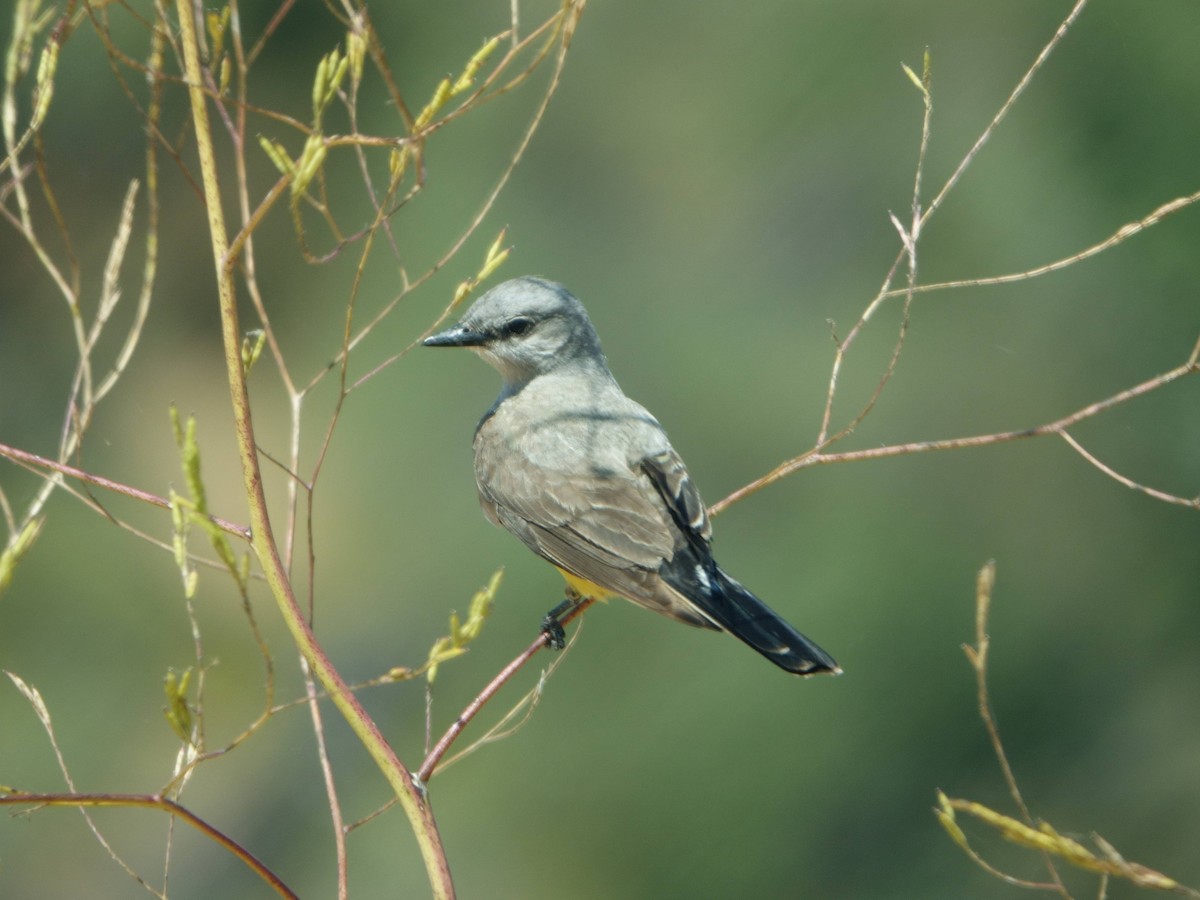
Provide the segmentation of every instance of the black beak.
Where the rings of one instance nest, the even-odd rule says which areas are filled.
[[[483,345],[487,340],[487,336],[460,323],[444,331],[426,338],[422,343],[424,347],[474,347]]]

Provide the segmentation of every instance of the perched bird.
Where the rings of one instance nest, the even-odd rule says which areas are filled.
[[[473,446],[478,494],[484,513],[561,571],[571,588],[584,598],[619,596],[684,623],[729,632],[787,671],[801,675],[842,671],[831,657],[718,567],[710,551],[711,529],[704,502],[658,421],[643,407],[625,396],[610,372],[596,333],[583,305],[560,284],[524,276],[498,285],[476,301],[457,325],[424,340],[425,347],[468,347],[500,372],[504,387],[476,428]]]

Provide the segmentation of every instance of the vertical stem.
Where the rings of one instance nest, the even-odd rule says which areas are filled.
[[[234,260],[230,256],[201,69],[196,23],[198,9],[192,0],[177,0],[181,40],[217,277],[223,344],[245,490],[249,508],[253,547],[282,616],[296,644],[334,703],[384,774],[409,819],[425,863],[434,896],[440,900],[454,898],[454,890],[440,836],[426,797],[361,705],[356,700],[315,639],[299,607],[272,532],[257,454],[246,380],[240,353],[241,342],[234,287]]]

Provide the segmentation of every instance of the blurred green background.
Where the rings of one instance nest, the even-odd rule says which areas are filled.
[[[1073,835],[1101,834],[1130,858],[1200,887],[1200,628],[1198,512],[1138,495],[1104,476],[1055,438],[806,470],[736,505],[714,523],[721,563],[838,658],[845,676],[800,683],[730,639],[687,629],[619,602],[593,610],[528,726],[435,777],[431,794],[463,898],[862,897],[1009,897],[1018,892],[978,870],[943,834],[930,810],[937,788],[1014,812],[975,708],[975,682],[959,645],[973,639],[975,571],[997,559],[990,686],[1009,756],[1033,812]],[[887,213],[907,219],[921,122],[920,96],[900,69],[931,49],[935,109],[923,199],[938,190],[1070,8],[1064,1],[698,4],[592,3],[582,18],[558,92],[526,157],[478,235],[359,347],[350,369],[358,377],[419,336],[505,225],[514,255],[495,279],[531,272],[563,281],[589,306],[617,378],[664,423],[710,504],[811,445],[818,430],[836,334],[844,335],[877,290],[900,245]],[[498,389],[495,374],[466,355],[415,351],[352,394],[344,406],[314,498],[316,625],[327,651],[351,681],[418,662],[496,568],[507,567],[498,605],[481,642],[439,674],[431,710],[436,732],[528,641],[561,592],[558,576],[480,516],[471,479],[471,429]],[[1085,12],[922,236],[919,276],[926,282],[1018,272],[1072,254],[1200,184],[1200,7],[1189,0],[1093,3]],[[1200,210],[1187,209],[1102,256],[1038,280],[918,297],[903,358],[879,405],[840,450],[1023,428],[1054,419],[1182,363],[1200,332]],[[168,780],[177,743],[161,716],[163,673],[194,661],[174,560],[59,493],[40,539],[0,602],[0,665],[41,689],[79,790],[151,792]],[[99,411],[81,454],[83,467],[161,494],[182,486],[167,413],[170,402],[197,416],[212,509],[245,520],[220,352],[211,259],[200,200],[164,159],[161,272],[145,338],[123,382]],[[307,711],[296,707],[194,777],[182,801],[256,853],[303,897],[334,896],[333,844]],[[96,35],[85,23],[65,47],[44,147],[92,304],[124,191],[143,166],[140,121],[110,73]],[[0,231],[0,442],[53,456],[75,360],[67,311],[27,246],[7,223]],[[393,220],[404,263],[418,274],[450,246],[503,169],[546,83],[547,67],[527,85],[437,133],[427,145],[428,188]],[[302,262],[281,206],[256,239],[261,283],[294,373],[305,382],[336,354],[356,250],[321,268]],[[1073,434],[1129,477],[1186,497],[1200,490],[1200,385],[1193,378],[1083,424]],[[0,820],[0,897],[143,897],[71,809]],[[372,12],[401,89],[414,109],[510,18],[507,2],[379,3]],[[197,605],[209,662],[209,742],[227,742],[262,708],[262,667],[227,579],[203,569]],[[344,34],[319,3],[294,8],[255,69],[254,101],[307,119],[312,70]],[[350,837],[352,895],[423,896],[428,890],[405,819],[395,810]],[[51,749],[28,703],[7,682],[0,685],[0,782],[29,790],[63,789]],[[235,860],[178,826],[171,861],[170,897],[267,896]],[[847,357],[834,422],[845,422],[872,391],[891,351],[900,309],[886,305]],[[331,709],[325,718],[346,817],[364,816],[388,796],[376,770]],[[423,688],[409,683],[362,694],[403,758],[416,763],[425,737]],[[127,861],[158,883],[167,821],[153,812],[113,811],[96,818]],[[263,448],[286,458],[288,410],[266,357],[251,378]],[[294,655],[265,589],[253,601],[277,660],[279,701],[301,695]],[[357,301],[362,322],[397,293],[397,267],[380,243]],[[1045,878],[1039,860],[970,827],[984,855],[1019,877]],[[305,405],[303,466],[311,467],[334,400],[326,384]],[[350,230],[368,222],[350,156],[331,162]],[[120,516],[169,541],[169,516],[98,494]],[[397,119],[376,87],[362,100],[363,130],[395,135]],[[34,477],[4,462],[0,483],[18,513],[38,487]],[[113,335],[128,323],[141,260],[136,231]],[[144,55],[144,34],[113,8],[113,27],[129,53]],[[174,135],[187,114],[174,87],[164,116]],[[252,41],[272,9],[244,10],[243,29]],[[299,147],[292,132],[261,119],[249,128]],[[501,696],[494,715],[537,679],[531,669]],[[1095,881],[1063,872],[1080,896],[1095,896]],[[525,28],[556,7],[522,5]],[[257,190],[273,176],[253,147]]]

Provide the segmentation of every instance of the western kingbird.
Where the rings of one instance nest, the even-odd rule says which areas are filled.
[[[504,383],[498,398],[479,423],[474,436],[475,470],[480,503],[488,519],[510,531],[535,553],[557,566],[577,595],[599,598],[618,596],[687,624],[729,632],[785,670],[801,675],[841,672],[833,659],[717,566],[710,551],[711,529],[704,502],[658,421],[640,405],[626,397],[611,374],[594,328],[582,304],[561,285],[530,276],[501,283],[474,303],[458,325],[424,340],[425,347],[468,347],[500,372]]]

